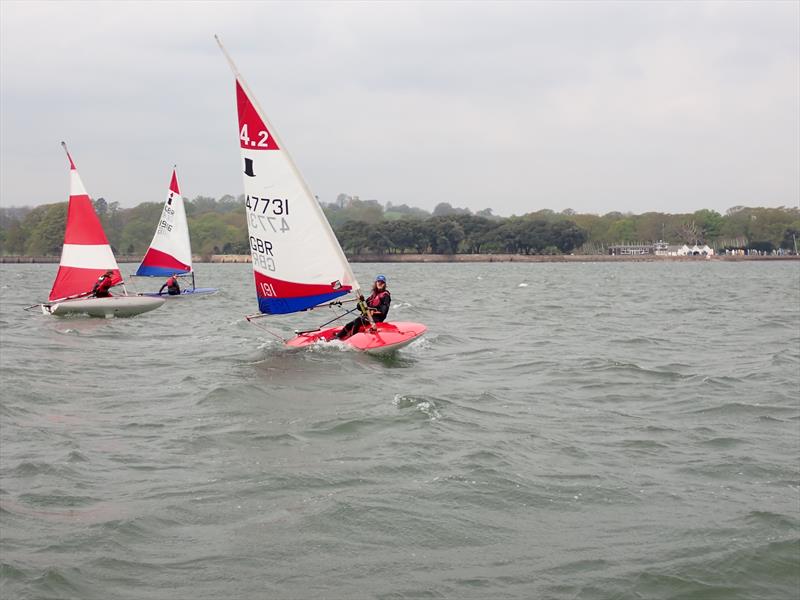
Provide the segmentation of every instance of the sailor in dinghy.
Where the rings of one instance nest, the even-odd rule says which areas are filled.
[[[100,277],[94,285],[91,292],[91,296],[98,298],[107,297],[111,297],[111,293],[110,290],[115,284],[113,280],[113,271],[109,270],[102,275]]]
[[[139,277],[169,277],[173,281],[168,294],[164,298],[188,297],[214,294],[219,290],[215,288],[196,288],[195,283],[195,276],[192,264],[192,256],[188,224],[183,197],[179,189],[176,168],[174,167],[162,212],[150,245],[134,276]],[[191,286],[181,290],[176,277],[191,275]],[[140,295],[156,297],[162,296],[164,286],[157,292],[147,292]]]
[[[181,294],[181,291],[178,279],[179,275],[176,273],[171,276],[160,288],[158,294],[161,296],[166,288],[168,295],[173,296]]]
[[[424,333],[427,329],[423,324],[375,322],[370,315],[358,283],[340,245],[321,208],[274,129],[267,119],[233,62],[217,37],[217,42],[225,55],[234,74],[238,117],[238,127],[249,239],[257,298],[261,314],[247,317],[251,322],[266,315],[277,315],[309,310],[319,306],[334,306],[349,301],[356,302],[370,325],[365,331],[355,333],[341,342],[356,349],[369,352],[394,350],[409,343]],[[291,347],[301,347],[334,340],[341,327],[325,329],[320,326],[311,331],[301,332],[289,340],[270,332]]]
[[[152,310],[162,305],[163,299],[128,296],[126,291],[123,295],[111,296],[107,290],[114,286],[124,284],[115,257],[87,192],[64,142],[61,142],[70,163],[70,194],[63,247],[58,271],[47,303],[30,307],[40,306],[44,314],[54,315],[83,314],[102,317],[117,316],[131,316]],[[95,294],[102,289],[106,294],[105,298]]]
[[[367,314],[363,314],[347,324],[337,333],[335,337],[340,340],[344,340],[361,331],[370,326],[370,316],[373,323],[379,323],[386,320],[390,306],[391,300],[391,295],[386,285],[386,277],[383,275],[377,275],[374,282],[372,294],[364,301],[366,308]]]

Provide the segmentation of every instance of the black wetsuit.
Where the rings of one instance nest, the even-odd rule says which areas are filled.
[[[391,296],[389,290],[385,290],[378,292],[374,292],[365,302],[368,308],[375,311],[372,316],[373,322],[383,322],[387,317],[391,301]],[[345,339],[360,331],[362,327],[369,326],[369,320],[366,315],[361,315],[344,326],[337,336],[340,339]]]
[[[179,295],[181,293],[177,278],[171,276],[166,282],[159,290],[160,295],[166,286],[169,295]]]

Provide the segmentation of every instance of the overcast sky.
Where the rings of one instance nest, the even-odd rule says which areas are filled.
[[[687,212],[707,207],[722,212],[733,206],[797,206],[800,198],[800,4],[796,2],[346,2],[267,3],[245,2],[16,2],[0,1],[0,202],[4,207],[64,201],[68,194],[67,163],[58,142],[66,139],[90,195],[127,205],[163,200],[172,165],[177,163],[184,196],[242,193],[233,77],[212,36],[218,33],[315,194],[328,203],[340,193],[430,209],[442,201],[477,211],[487,207],[504,216],[546,209],[586,212]]]

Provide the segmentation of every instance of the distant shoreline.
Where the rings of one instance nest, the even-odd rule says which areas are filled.
[[[480,254],[460,254],[452,255],[430,254],[361,254],[347,257],[351,263],[507,263],[511,262],[526,263],[560,263],[617,262],[688,262],[706,261],[721,262],[773,261],[800,260],[800,256],[795,255],[774,256],[770,255],[726,256],[672,256],[638,255],[619,256],[609,255],[552,255]],[[60,256],[0,256],[0,264],[16,264],[59,263]],[[251,255],[212,255],[192,257],[194,263],[251,263]],[[117,257],[117,263],[139,263],[141,256],[131,256],[121,255]]]

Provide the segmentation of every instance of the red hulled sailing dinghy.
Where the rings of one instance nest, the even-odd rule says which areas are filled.
[[[360,287],[339,243],[320,206],[229,56],[216,38],[235,75],[238,121],[248,229],[255,283],[260,314],[247,317],[250,321],[266,315],[286,314],[344,302],[356,302],[363,313],[367,313]],[[397,349],[420,337],[427,329],[424,324],[405,322],[373,323],[369,322],[365,330],[339,342],[365,352],[383,352]],[[296,337],[284,341],[288,347],[301,347],[332,341],[341,327],[296,333]]]

